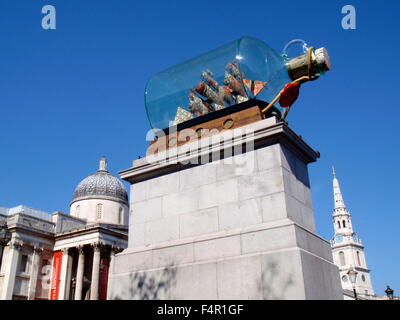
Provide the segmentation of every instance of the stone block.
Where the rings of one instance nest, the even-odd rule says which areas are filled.
[[[275,144],[264,148],[258,149],[256,153],[257,157],[258,170],[261,172],[265,171],[282,166],[281,157],[281,147],[279,144]]]
[[[305,288],[305,299],[312,300],[342,300],[343,296],[338,268],[333,264],[319,257],[306,252],[301,252],[303,276],[306,280],[304,284]]]
[[[142,223],[160,219],[162,218],[162,197],[156,198],[151,198],[147,200],[136,202],[131,204],[131,215],[130,219],[134,221],[134,223]]]
[[[183,191],[187,190],[191,188],[195,188],[203,185],[212,183],[217,180],[217,165],[214,163],[208,163],[210,164],[201,165],[185,170],[179,171],[180,186],[180,190]]]
[[[293,197],[289,195],[285,195],[286,203],[287,217],[302,226],[313,232],[315,231],[314,215],[313,214],[312,209],[309,208],[303,203]]]
[[[194,247],[194,256],[196,262],[213,259],[222,259],[228,257],[236,256],[240,255],[241,251],[241,244],[240,235],[230,236],[209,240],[195,242]]]
[[[241,240],[242,254],[245,254],[275,250],[291,248],[296,246],[296,234],[293,225],[289,225],[277,227],[256,231],[249,232],[241,234]]]
[[[163,196],[172,193],[179,191],[179,172],[175,172],[177,173],[172,173],[168,175],[165,175],[152,179],[146,181],[147,193],[147,198],[151,198]]]
[[[310,186],[307,165],[300,159],[284,146],[282,146],[280,152],[281,158],[281,162],[283,167],[290,172],[300,181],[305,185],[308,187]]]
[[[229,179],[225,180],[203,186],[197,189],[196,196],[198,203],[198,208],[203,209],[218,206],[223,204],[228,203],[234,202],[238,200],[238,183],[237,179]]]
[[[261,172],[255,175],[243,176],[238,177],[239,200],[245,200],[257,197],[260,197],[275,193],[284,191],[284,187],[282,169],[279,167],[273,168],[267,171]]]
[[[129,227],[128,247],[131,247],[144,246],[146,242],[145,241],[145,234],[146,224],[144,223],[138,224],[140,223],[132,223]]]
[[[261,274],[260,285],[262,292],[262,300],[303,300],[306,296],[304,290],[304,280],[302,270],[299,266],[301,265],[301,258],[300,251],[294,248],[294,249],[286,251],[276,252],[265,254],[260,256],[261,262]]]
[[[297,159],[296,164],[295,171],[296,169],[295,174],[298,180],[300,181],[308,188],[310,187],[310,183],[309,178],[307,166],[304,162],[299,159]]]
[[[164,267],[168,267],[180,264],[184,264],[189,263],[194,261],[194,243],[189,243],[187,244],[170,246],[168,247],[153,249],[153,267],[156,268]]]
[[[182,191],[178,193],[171,193],[164,196],[162,205],[163,209],[163,217],[167,217],[179,215],[185,213],[194,211],[198,209],[198,197],[199,191],[195,189],[191,189],[186,191]]]
[[[145,223],[145,245],[155,244],[161,242],[179,239],[179,216],[174,216],[170,217]]]
[[[296,173],[296,162],[297,158],[293,153],[293,152],[289,150],[289,149],[282,145],[280,147],[280,154],[281,166],[290,172]]]
[[[133,203],[141,201],[146,200],[147,196],[147,186],[148,182],[146,181],[142,182],[141,182],[131,185],[130,190],[130,202]]]
[[[311,189],[307,187],[304,188],[305,205],[313,211],[312,194]]]
[[[217,290],[217,283],[216,262],[200,264],[193,264],[181,267],[177,270],[176,277],[176,285],[172,291],[171,298],[178,300],[212,300],[218,299]]]
[[[218,295],[218,299],[225,300],[258,300],[262,299],[262,289],[260,285],[261,274],[261,261],[260,256],[249,256],[245,257],[240,257],[219,261],[217,265]]]
[[[287,218],[288,214],[286,202],[286,196],[284,192],[280,192],[265,196],[261,198],[261,202],[262,216],[263,222],[269,222]]]
[[[301,206],[302,212],[301,216],[302,222],[301,226],[302,225],[309,230],[315,233],[316,232],[316,228],[315,223],[314,214],[312,209],[305,205],[303,205]]]
[[[111,275],[107,295],[108,295],[107,300],[152,300],[171,299],[171,294],[170,290],[173,285],[175,268],[164,268],[159,270],[146,270],[138,272],[133,272],[122,275]]]
[[[305,195],[305,191],[304,184],[299,180],[296,177],[293,173],[288,171],[285,169],[283,169],[283,177],[285,188],[287,194],[293,197],[302,203],[306,203]]]
[[[332,251],[329,243],[323,240],[317,236],[307,231],[302,228],[296,226],[295,228],[297,241],[297,246],[328,261],[332,262]]]
[[[135,272],[146,269],[151,269],[153,264],[153,258],[151,249],[147,251],[137,252],[134,255],[134,259],[131,258],[131,254],[127,253],[122,253],[117,256],[118,262],[114,266],[114,270],[116,274],[123,273],[131,272]]]
[[[231,230],[239,228],[243,228],[249,226],[258,224],[263,222],[262,216],[261,199],[257,198],[255,199],[250,199],[243,201],[236,202],[220,205],[218,210],[219,214],[219,228],[222,232],[222,230]]]
[[[218,213],[217,208],[204,209],[206,210],[197,211],[187,214],[180,216],[180,238],[190,237],[214,232],[218,231]]]
[[[251,151],[247,153],[242,155],[236,155],[232,157],[223,159],[216,162],[217,166],[217,180],[219,181],[232,178],[243,175],[247,175],[256,173],[258,171],[256,151]]]

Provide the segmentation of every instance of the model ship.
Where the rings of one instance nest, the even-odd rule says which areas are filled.
[[[225,75],[222,86],[215,80],[213,72],[208,69],[204,70],[201,74],[201,79],[197,86],[189,89],[188,102],[188,107],[185,109],[180,106],[178,106],[174,122],[175,125],[197,117],[202,116],[210,112],[218,111],[227,107],[247,101],[252,97],[256,96],[266,86],[267,82],[246,79],[240,70],[237,62],[229,62],[225,68]]]

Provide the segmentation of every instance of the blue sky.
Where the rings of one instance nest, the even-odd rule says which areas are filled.
[[[399,51],[399,1],[266,1],[177,1],[31,0],[0,0],[0,205],[9,207],[24,204],[43,210],[67,212],[73,191],[80,180],[97,169],[99,158],[104,154],[108,157],[110,170],[114,173],[130,166],[131,161],[144,154],[148,144],[144,138],[149,127],[143,100],[145,82],[154,73],[244,35],[250,35],[265,41],[279,52],[290,39],[301,38],[311,45],[328,47],[334,69],[316,82],[304,84],[300,96],[288,118],[289,125],[313,147],[322,153],[319,161],[309,166],[318,233],[330,240],[333,231],[331,216],[333,204],[331,166],[335,165],[347,206],[353,215],[353,224],[366,245],[367,262],[372,271],[372,279],[376,291],[381,294],[388,283],[400,294],[400,254],[398,249],[400,172],[396,167],[400,161],[398,125],[399,110],[398,79],[400,73],[397,55]],[[344,30],[341,26],[341,8],[348,3],[354,5],[357,13],[357,30]],[[54,5],[57,11],[57,30],[41,29],[41,7],[48,4]]]

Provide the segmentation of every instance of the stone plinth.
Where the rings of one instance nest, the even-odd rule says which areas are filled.
[[[128,248],[116,256],[110,274],[108,293],[110,299],[342,299],[342,295],[338,269],[333,263],[330,244],[316,234],[307,165],[315,160],[319,155],[283,123],[277,123],[275,118],[269,118],[246,126],[215,135],[212,140],[203,138],[199,146],[196,141],[158,154],[156,159],[145,158],[134,161],[133,167],[120,173],[122,178],[131,182],[129,241]],[[210,163],[194,165],[196,159],[205,159],[209,156],[214,159]],[[241,150],[246,146],[244,154],[233,152],[234,156],[228,156],[230,150]],[[221,149],[226,151],[220,159]]]

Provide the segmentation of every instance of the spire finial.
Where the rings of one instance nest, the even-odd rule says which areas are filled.
[[[100,161],[99,167],[99,171],[107,171],[107,160],[105,156],[102,156],[101,160]]]
[[[336,171],[334,166],[332,166],[333,177],[336,178]]]

